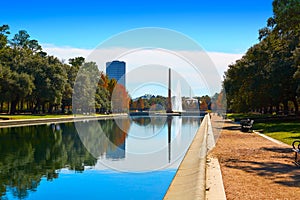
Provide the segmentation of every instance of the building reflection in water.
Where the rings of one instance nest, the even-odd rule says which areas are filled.
[[[110,142],[106,151],[106,158],[109,159],[115,160],[124,159],[125,157],[126,146],[126,142],[127,132],[129,131],[130,125],[130,121],[127,119],[122,119],[124,120],[120,120],[117,122],[117,126],[113,126],[113,130],[110,132],[113,133],[108,135]]]
[[[170,116],[167,117],[168,134],[168,161],[170,164],[171,160],[171,131],[172,119],[174,119]]]

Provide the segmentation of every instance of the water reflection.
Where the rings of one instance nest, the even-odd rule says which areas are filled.
[[[40,184],[41,180],[54,181],[56,179],[60,179],[61,169],[68,170],[72,170],[82,173],[88,168],[100,170],[110,170],[111,168],[123,170],[145,170],[158,169],[162,166],[167,166],[172,169],[177,167],[183,154],[190,143],[196,131],[200,124],[200,118],[162,118],[155,117],[143,119],[134,120],[127,118],[123,118],[112,120],[105,120],[74,123],[57,124],[10,128],[4,128],[0,129],[0,199],[8,193],[13,197],[21,199],[27,197],[30,192],[37,191]]]
[[[169,168],[177,168],[181,159],[193,138],[196,131],[200,124],[200,118],[174,117],[157,117],[151,116],[153,117],[135,117],[131,119],[127,118],[119,119],[112,123],[112,126],[107,126],[107,122],[102,124],[96,121],[91,121],[87,123],[75,123],[79,135],[84,145],[87,149],[98,161],[95,167],[98,169],[113,169],[126,172],[141,172],[159,170]],[[112,139],[116,134],[120,136],[115,138],[123,138],[122,143],[116,143],[114,139]]]
[[[146,116],[147,117],[137,117],[133,116],[132,118],[131,116],[131,120],[135,123],[141,126],[146,126],[150,124],[151,122],[151,118]]]
[[[59,130],[57,127],[42,125],[44,126],[33,126],[14,128],[6,128],[0,129],[0,185],[1,195],[5,194],[8,189],[12,190],[13,195],[19,198],[23,198],[27,196],[28,190],[35,191],[42,177],[46,177],[50,181],[56,178],[59,176],[56,170],[66,167],[79,172],[83,171],[85,165],[95,165],[96,159],[88,152],[82,144],[77,134],[75,134],[75,127],[71,124],[61,124]]]
[[[171,128],[172,128],[171,126],[173,117],[169,117],[171,116],[167,117],[168,133],[168,161],[170,164],[171,160],[171,131],[172,133]]]

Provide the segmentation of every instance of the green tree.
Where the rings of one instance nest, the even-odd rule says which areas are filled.
[[[7,38],[10,33],[9,30],[9,26],[7,25],[4,25],[0,26],[0,49],[2,49],[7,45],[8,41],[8,39]]]
[[[247,112],[251,110],[259,110],[263,112],[268,112],[272,113],[274,109],[278,112],[282,104],[284,113],[288,114],[289,106],[289,102],[293,102],[297,114],[298,108],[297,90],[299,83],[297,76],[297,69],[299,65],[297,62],[297,47],[299,46],[300,32],[300,1],[296,0],[274,0],[273,5],[273,17],[269,18],[267,22],[267,26],[259,31],[259,38],[260,42],[249,49],[243,57],[234,64],[229,66],[229,68],[225,74],[224,85],[226,92],[228,108],[240,112]]]
[[[99,112],[105,112],[111,110],[111,97],[117,82],[113,79],[109,80],[107,76],[102,73],[104,72],[99,73],[96,63],[92,62],[86,63],[83,57],[69,58],[69,64],[64,64],[56,57],[47,55],[42,49],[37,40],[31,39],[29,34],[24,30],[20,30],[10,41],[7,36],[10,34],[8,25],[2,25],[0,28],[0,87],[0,107],[1,113],[5,108],[12,114],[25,110],[34,113],[57,112],[60,107],[63,114],[66,108],[71,112],[73,96],[75,96],[75,103],[79,101],[83,103],[83,110],[90,113],[94,107]]]
[[[20,100],[24,99],[26,96],[31,94],[34,87],[33,80],[32,82],[32,77],[25,73],[21,73],[19,74],[15,72],[12,72],[11,74],[10,81],[8,86],[10,91],[10,96],[9,96],[11,104],[10,109],[10,114],[15,114],[17,105]]]
[[[72,112],[79,113],[91,113],[95,112],[95,106],[96,104],[95,99],[95,95],[100,77],[100,74],[97,66],[95,62],[89,62],[83,64],[78,73],[74,87],[73,99],[73,108],[75,108],[76,109]]]
[[[69,63],[71,66],[79,69],[84,63],[85,62],[85,58],[81,57],[74,57],[76,58],[71,58],[69,59]]]
[[[62,93],[61,110],[62,113],[65,113],[65,109],[66,107],[68,108],[68,112],[72,112],[70,110],[72,105],[72,101],[73,89],[77,74],[79,70],[79,69],[83,64],[85,60],[83,57],[76,57],[74,58],[70,58],[69,60],[69,64],[71,65],[64,64],[63,67],[65,72],[67,76],[67,80],[66,80],[64,88]]]

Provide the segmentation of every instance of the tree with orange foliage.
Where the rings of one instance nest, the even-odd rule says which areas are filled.
[[[224,92],[223,89],[220,93],[216,93],[212,98],[212,102],[211,109],[215,111],[216,112],[225,112],[226,110],[226,97]]]
[[[129,110],[129,105],[130,99],[128,94],[124,86],[120,84],[116,84],[112,93],[111,101],[112,105],[112,108],[113,112],[128,112]]]
[[[205,111],[208,110],[208,106],[205,100],[202,100],[200,104],[200,109],[201,111]]]
[[[111,100],[113,93],[114,90],[117,84],[117,83],[116,79],[110,79],[108,83],[107,91],[108,90],[110,94],[110,100]]]
[[[100,72],[100,82],[99,80],[100,85],[106,89],[108,89],[108,85],[109,81],[108,76],[102,72]]]
[[[142,98],[139,98],[138,101],[138,109],[142,111],[142,109],[143,111],[145,107],[144,100]]]

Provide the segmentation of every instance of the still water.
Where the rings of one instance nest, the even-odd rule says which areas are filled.
[[[73,123],[55,124],[9,128],[0,128],[0,199],[133,199],[162,199],[165,194],[187,149],[200,125],[201,117],[136,117],[134,118],[123,118],[94,121],[86,121]]]

